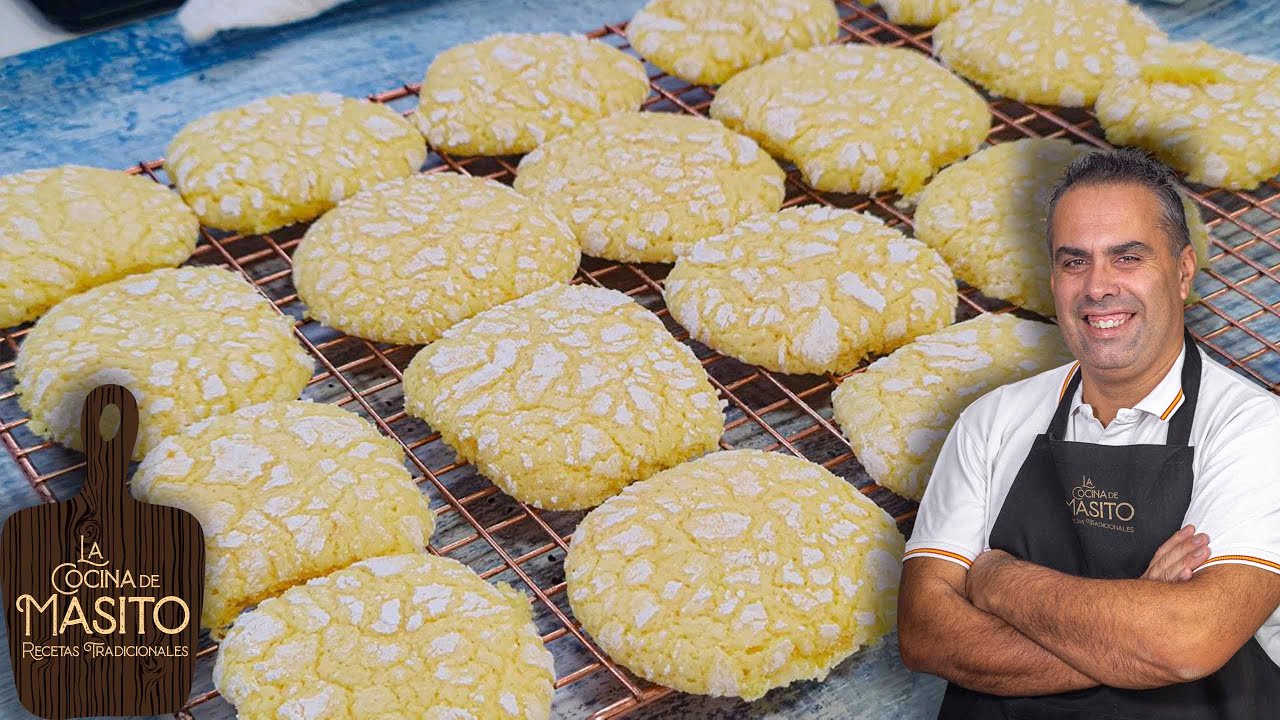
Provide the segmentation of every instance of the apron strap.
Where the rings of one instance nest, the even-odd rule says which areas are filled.
[[[1188,445],[1191,427],[1198,398],[1201,373],[1201,365],[1200,352],[1189,331],[1184,328],[1185,356],[1181,373],[1181,390],[1184,396],[1184,401],[1169,421],[1169,426],[1166,441],[1166,445]],[[1082,374],[1077,364],[1057,406],[1047,432],[1052,439],[1062,439],[1065,434],[1066,423],[1074,395],[1080,384]]]

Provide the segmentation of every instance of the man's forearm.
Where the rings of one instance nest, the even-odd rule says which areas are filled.
[[[975,608],[960,590],[942,578],[912,573],[903,576],[907,581],[900,596],[906,602],[900,609],[900,645],[904,659],[912,669],[934,674],[967,688],[996,695],[1017,696],[1051,694],[1095,686],[1099,682],[1076,670],[999,618]]]
[[[1055,656],[1109,685],[1131,688],[1159,687],[1186,679],[1168,665],[1170,628],[1187,628],[1187,624],[1175,617],[1153,615],[1152,608],[1175,605],[1155,596],[1177,591],[1174,585],[1151,580],[1103,580],[1075,577],[1010,557],[978,571],[973,598],[975,606],[1000,618]]]

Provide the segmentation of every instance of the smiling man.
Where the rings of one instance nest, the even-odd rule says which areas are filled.
[[[899,605],[900,649],[905,665],[949,680],[940,718],[1280,718],[1280,400],[1208,358],[1185,331],[1182,310],[1197,265],[1173,174],[1140,151],[1122,150],[1087,154],[1072,164],[1054,191],[1049,208],[1048,260],[1060,331],[1078,362],[995,390],[965,409],[944,443],[906,548]]]

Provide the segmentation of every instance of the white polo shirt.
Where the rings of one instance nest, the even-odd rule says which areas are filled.
[[[1189,442],[1194,448],[1192,496],[1183,522],[1208,535],[1211,556],[1200,568],[1232,562],[1280,573],[1280,399],[1213,361],[1202,352],[1201,384]],[[926,489],[904,557],[930,556],[969,566],[979,553],[989,548],[989,536],[1007,494],[1036,436],[1046,431],[1075,363],[991,391],[965,409],[948,435]],[[1081,386],[1075,392],[1064,440],[1108,445],[1161,444],[1166,440],[1169,419],[1183,402],[1180,379],[1186,348],[1155,389],[1132,409],[1122,409],[1105,429],[1081,398]],[[1280,613],[1277,609],[1255,635],[1272,660],[1280,666]]]

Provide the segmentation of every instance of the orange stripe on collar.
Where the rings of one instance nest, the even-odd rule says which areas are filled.
[[[1181,387],[1175,397],[1166,409],[1160,416],[1161,421],[1167,420],[1184,396]]]
[[[1061,401],[1071,380],[1079,366],[1079,361],[1073,362],[1073,364],[1062,384],[1060,391],[1058,400]]]

